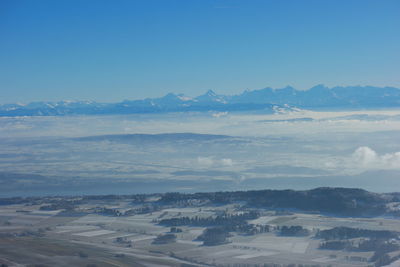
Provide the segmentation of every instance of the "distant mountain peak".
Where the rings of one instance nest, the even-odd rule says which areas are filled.
[[[227,97],[222,95],[217,95],[214,91],[210,89],[206,93],[195,98],[195,100],[202,102],[216,102],[220,103],[225,104],[227,103],[225,98]]]
[[[148,98],[140,100],[127,100],[117,103],[99,103],[91,101],[32,102],[27,104],[10,104],[0,105],[0,117],[8,116],[12,117],[19,116],[53,116],[75,114],[89,115],[94,114],[123,114],[177,112],[185,112],[189,111],[204,112],[212,111],[221,112],[249,111],[260,110],[273,113],[277,110],[285,110],[298,108],[303,109],[332,109],[361,108],[365,109],[374,108],[400,108],[400,89],[392,87],[354,86],[340,86],[329,88],[321,83],[307,90],[297,90],[290,86],[279,89],[266,88],[257,90],[246,90],[240,94],[229,96],[217,94],[212,89],[194,99],[181,94],[169,93],[159,98]]]
[[[314,86],[308,90],[311,90],[309,91],[314,90],[329,90],[331,89],[327,87],[323,84],[319,84],[315,86]]]
[[[211,90],[209,90],[203,94],[195,98],[204,97],[202,98],[206,97],[211,98],[217,97],[217,95],[214,91],[210,89]]]
[[[173,93],[169,93],[164,96],[159,99],[178,99],[178,95],[177,95]]]
[[[287,90],[297,90],[295,88],[289,85],[286,86],[282,89]]]
[[[210,89],[211,90],[209,90],[204,94],[211,97],[213,97],[217,96],[217,95],[214,91]]]

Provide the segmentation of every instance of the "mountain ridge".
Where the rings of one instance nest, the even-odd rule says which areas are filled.
[[[255,90],[246,90],[240,94],[232,95],[218,94],[209,89],[206,93],[193,98],[180,94],[169,93],[159,98],[147,98],[139,100],[126,100],[115,103],[102,103],[91,101],[32,102],[27,104],[8,104],[0,105],[0,117],[32,116],[90,115],[123,114],[184,112],[198,112],[219,111],[226,112],[262,110],[267,113],[274,113],[277,107],[287,108],[294,107],[308,109],[339,109],[358,108],[362,109],[381,108],[400,108],[400,89],[393,87],[355,86],[338,86],[329,88],[321,84],[306,90],[298,90],[289,86],[279,89],[267,88]]]

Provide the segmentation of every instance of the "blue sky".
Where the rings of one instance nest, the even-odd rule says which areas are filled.
[[[353,85],[400,86],[400,0],[378,0],[273,0],[220,1],[214,0],[146,0],[140,1],[64,0],[1,0],[0,5],[0,103],[48,100],[93,100],[105,102],[160,96],[169,92],[184,93],[190,96],[198,95],[209,89],[226,94],[234,94],[246,89],[293,86],[302,90],[321,83],[328,86],[343,85]]]

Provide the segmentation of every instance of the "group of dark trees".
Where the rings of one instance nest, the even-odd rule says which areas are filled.
[[[238,232],[248,234],[254,234],[268,232],[270,231],[270,225],[259,225],[249,224],[246,220],[252,220],[257,218],[261,215],[255,211],[250,211],[239,214],[233,214],[235,215],[225,213],[221,215],[205,217],[201,217],[197,216],[193,217],[180,217],[164,219],[160,220],[158,224],[171,227],[184,226],[189,226],[212,227],[218,227],[228,232]]]
[[[123,216],[131,216],[137,214],[146,214],[151,213],[157,211],[161,209],[161,207],[156,205],[145,205],[143,206],[131,209],[128,210],[124,212]]]
[[[363,237],[365,238],[384,239],[399,238],[400,233],[394,231],[384,230],[372,230],[355,228],[345,227],[335,227],[331,229],[322,230],[317,233],[316,237],[327,240],[339,240],[355,238]]]
[[[132,247],[133,245],[133,241],[130,240],[125,237],[117,237],[114,241],[114,242],[127,247]]]
[[[394,256],[390,256],[390,253],[396,251],[400,250],[399,233],[397,232],[385,230],[371,230],[354,228],[344,227],[336,227],[331,229],[319,231],[315,237],[325,239],[326,241],[320,243],[319,249],[341,250],[356,251],[363,252],[372,251],[374,252],[373,256],[368,260],[374,263],[375,266],[382,266],[387,265],[400,258],[400,255]],[[357,238],[367,238],[360,240]]]
[[[280,228],[280,235],[285,236],[308,236],[310,233],[308,229],[304,228],[301,226],[283,226],[281,227]]]
[[[226,204],[236,202],[246,202],[249,207],[271,208],[282,209],[288,208],[312,212],[320,212],[348,216],[375,216],[383,214],[386,212],[385,204],[394,200],[395,196],[384,195],[373,193],[360,189],[338,188],[318,188],[316,189],[303,191],[285,190],[266,190],[248,191],[226,192],[202,193],[189,194],[177,193],[168,193],[163,195],[159,201],[160,204],[189,205],[192,203],[205,203]]]
[[[75,204],[85,203],[89,201],[130,201],[134,204],[143,204],[151,197],[159,197],[159,200],[154,203],[156,205],[179,205],[183,206],[198,205],[202,205],[207,203],[216,204],[224,204],[238,202],[245,202],[250,207],[254,207],[276,209],[296,209],[304,211],[329,213],[334,215],[355,216],[375,216],[384,214],[399,215],[399,212],[388,211],[386,208],[386,203],[400,201],[400,195],[395,193],[389,194],[379,194],[373,193],[360,189],[338,188],[329,188],[328,187],[302,191],[286,190],[260,190],[228,192],[200,193],[189,194],[177,193],[156,194],[150,195],[141,194],[133,195],[115,195],[95,196],[69,197],[33,197],[23,198],[19,197],[11,198],[0,198],[0,205],[19,204],[25,203],[30,204],[34,203],[37,204],[43,203],[48,205],[43,209],[56,209],[69,206]],[[143,212],[149,212],[147,207]]]
[[[259,212],[253,211],[245,212],[239,214],[227,214],[225,213],[221,215],[205,217],[196,216],[192,217],[182,217],[165,219],[159,220],[159,224],[167,226],[180,226],[184,225],[199,226],[218,226],[239,225],[247,222],[245,220],[252,220],[257,218],[260,216]]]
[[[145,214],[153,212],[160,210],[160,207],[156,205],[146,205],[140,207],[129,209],[125,211],[122,211],[116,208],[98,207],[95,208],[91,210],[92,213],[101,214],[99,215],[114,216],[118,217],[121,216],[131,216],[137,214]]]
[[[203,241],[203,245],[207,246],[211,246],[224,244],[228,242],[227,238],[230,236],[229,231],[225,230],[227,229],[223,227],[213,227],[211,228],[206,228],[200,236],[198,236],[197,240]]]
[[[387,240],[383,239],[368,239],[366,240],[362,240],[355,248],[351,248],[352,250],[361,251],[381,251],[390,252],[398,250],[400,250],[400,245],[396,242],[391,242]]]
[[[104,207],[97,207],[92,210],[93,214],[94,213],[107,216],[116,216],[116,217],[124,215],[123,214],[123,213],[117,209]]]
[[[337,250],[360,251],[360,252],[377,251],[391,252],[393,251],[400,250],[400,245],[395,242],[391,242],[385,239],[366,239],[364,240],[360,240],[359,242],[347,240],[332,240],[321,242],[319,248],[322,249]]]
[[[176,235],[171,233],[166,233],[168,234],[161,234],[156,237],[153,241],[152,243],[155,244],[166,244],[175,242],[177,237]]]
[[[85,203],[81,200],[83,199],[68,199],[60,198],[56,198],[54,199],[50,199],[46,202],[48,203],[43,205],[40,207],[40,210],[46,211],[59,210],[73,210],[79,205]]]
[[[343,250],[348,248],[352,246],[351,242],[348,240],[333,240],[329,241],[321,242],[319,246],[320,249],[335,250]]]
[[[227,238],[230,234],[230,232],[236,232],[253,235],[254,234],[269,232],[271,227],[268,225],[258,225],[250,224],[246,221],[258,218],[261,215],[255,211],[250,211],[237,214],[230,214],[224,213],[221,215],[205,217],[201,217],[197,216],[193,217],[182,217],[163,219],[159,221],[159,224],[171,227],[170,233],[177,233],[183,231],[176,226],[194,226],[207,227],[201,235],[196,239],[203,241],[203,244],[209,246],[223,244],[227,242]]]
[[[180,233],[184,231],[180,228],[176,227],[171,227],[170,230],[171,233]]]
[[[384,251],[376,251],[369,261],[374,262],[376,267],[385,266],[391,264],[391,263],[400,259],[400,255],[397,255],[393,257],[389,255],[390,254]]]

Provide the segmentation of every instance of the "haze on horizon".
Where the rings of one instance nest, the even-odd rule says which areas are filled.
[[[236,1],[232,0],[174,1],[151,0],[147,1],[49,1],[5,0],[0,2],[0,79],[1,103],[71,100],[92,100],[100,102],[116,102],[126,99],[139,99],[147,97],[158,97],[170,92],[181,93],[191,96],[200,95],[210,88],[221,94],[237,94],[246,89],[258,89],[266,87],[281,88],[290,85],[299,89],[306,89],[321,83],[329,87],[353,85],[391,86],[400,88],[400,55],[399,51],[400,43],[400,2],[395,0],[299,1]]]

